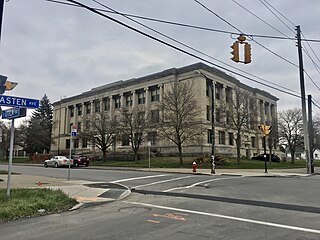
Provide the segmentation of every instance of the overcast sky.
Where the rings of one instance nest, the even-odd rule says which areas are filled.
[[[43,0],[12,0],[5,2],[2,35],[0,46],[0,74],[7,76],[9,80],[19,83],[13,91],[4,93],[7,95],[40,99],[46,94],[52,103],[64,97],[70,97],[108,83],[140,77],[174,67],[180,67],[201,61],[139,34],[115,22],[97,15],[85,9],[50,2]],[[117,11],[129,14],[238,33],[239,31],[249,34],[295,38],[295,25],[300,25],[305,38],[320,40],[320,0],[314,0],[206,0],[139,0],[100,0],[100,2]],[[248,42],[252,45],[252,62],[248,64],[235,63],[231,60],[230,45],[235,41],[236,35],[196,29],[133,18],[146,25],[210,56],[210,58],[178,44],[119,15],[105,12],[109,16],[160,39],[214,63],[240,73],[235,67],[278,85],[273,86],[300,96],[299,69],[294,65],[298,65],[298,55],[295,41],[255,37]],[[306,95],[311,94],[320,107],[320,42],[309,42],[312,49],[304,42],[304,49],[313,58],[313,63],[304,51],[304,67],[314,83],[305,74]],[[277,90],[253,82],[233,74],[229,73],[244,83],[264,90],[279,98],[278,111],[301,106],[300,99]],[[78,0],[92,7],[103,9],[105,8],[91,0]],[[235,3],[240,4],[264,21],[263,22]],[[314,106],[314,114],[319,114],[320,110]],[[286,25],[276,18],[275,13]],[[212,11],[205,9],[199,2]],[[268,83],[260,79],[256,79],[261,82]],[[275,53],[273,55],[266,47]],[[288,19],[282,18],[280,13]],[[216,13],[220,18],[212,13]]]

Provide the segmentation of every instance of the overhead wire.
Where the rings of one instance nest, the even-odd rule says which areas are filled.
[[[287,39],[290,39],[290,37],[279,30],[273,26],[263,19],[261,18],[257,15],[251,11],[247,8],[245,7],[241,4],[235,0],[232,0],[232,1],[243,9],[248,12],[255,17],[273,29],[277,32],[287,37]],[[294,40],[296,39],[291,39]]]
[[[233,2],[245,10],[258,19],[276,31],[285,36],[289,38],[288,35],[287,35],[274,27],[270,24],[248,9],[235,0],[232,0]],[[310,59],[314,65],[319,74],[320,74],[319,67],[314,61],[310,55],[307,49],[303,48],[303,50],[307,55]],[[304,69],[304,71],[307,76],[319,91],[320,91],[320,89],[319,87],[311,77],[308,72]],[[279,19],[277,15],[264,3],[260,0],[268,9],[270,11],[283,23],[289,28],[284,22]],[[292,22],[277,10],[271,5],[268,3],[274,10],[282,16],[293,24]],[[309,43],[307,42],[309,46],[312,50],[314,52]],[[267,2],[266,0],[264,1]]]
[[[98,11],[114,14],[129,16],[129,17],[141,19],[148,21],[159,22],[164,24],[180,26],[181,27],[191,28],[201,30],[215,32],[226,34],[230,34],[237,35],[242,34],[239,32],[235,32],[223,30],[215,29],[207,27],[199,26],[188,24],[176,22],[165,20],[148,17],[131,14],[127,13],[119,12],[115,12],[103,9],[96,8],[92,8]],[[296,40],[296,38],[292,37],[284,37],[278,36],[264,35],[258,34],[244,33],[245,36],[251,37],[262,38],[266,38],[282,40]],[[55,3],[62,4],[75,7],[82,7],[76,4],[64,2],[57,0],[43,0],[45,1]],[[302,41],[320,43],[320,39],[301,39]]]
[[[152,36],[137,29],[119,21],[96,10],[95,9],[88,6],[77,1],[71,0],[66,0],[66,1],[74,3],[74,4],[86,9],[105,18],[106,18],[119,24],[143,35],[146,37],[150,38],[165,45],[183,53],[203,61],[226,71],[237,75],[246,79],[257,83],[276,90],[287,94],[298,98],[302,98],[301,97],[290,92],[285,91],[281,89],[274,87],[268,85],[251,78],[244,75],[238,73],[234,71],[218,65],[212,62],[193,54],[186,51],[173,45],[163,41],[162,40]]]
[[[244,78],[250,81],[255,82],[259,84],[267,87],[287,94],[298,98],[302,98],[300,96],[295,94],[291,92],[285,91],[283,90],[258,81],[254,79],[227,68],[214,63],[208,60],[198,56],[185,50],[175,46],[160,39],[153,36],[133,27],[118,20],[98,11],[93,8],[82,3],[74,0],[67,0],[65,1],[71,2],[78,5],[87,10],[110,20],[129,29],[138,33],[144,36],[176,50],[182,53],[186,54],[190,56],[198,59],[204,62],[212,65],[216,67]]]
[[[298,68],[299,68],[299,66],[291,61],[285,58],[279,54],[278,54],[265,46],[254,39],[251,40],[253,41],[261,47],[278,57],[290,64]],[[198,0],[194,0],[194,1],[207,10],[212,13],[216,16],[218,16],[219,19],[223,19],[224,22],[228,23],[228,25],[234,27],[237,31],[242,32],[241,30],[234,26],[226,20],[224,19],[216,13],[210,9]]]
[[[292,32],[295,33],[285,22],[281,20],[274,11],[275,11],[292,25],[295,26],[295,24],[291,21],[283,14],[274,7],[266,0],[260,0],[260,1],[272,14]],[[309,58],[315,67],[319,74],[320,76],[320,72],[319,70],[320,68],[313,59],[306,48],[302,42],[303,47],[302,49],[306,54]],[[316,88],[320,91],[320,88],[310,75],[306,70],[307,69],[303,69],[303,70],[307,76]],[[309,43],[307,41],[307,43],[309,47],[316,57],[319,60],[318,56],[316,54]],[[273,10],[270,9],[267,5],[268,4]],[[305,38],[304,34],[303,37]]]
[[[186,44],[156,30],[148,26],[129,17],[124,14],[119,13],[119,12],[112,8],[107,6],[104,4],[96,0],[92,0],[92,1],[109,10],[119,14],[132,21],[150,30],[179,44],[196,52],[207,57],[216,61],[227,66],[235,69],[250,76],[251,76],[266,82],[278,87],[282,88],[289,91],[296,92],[298,95],[299,93],[293,90],[282,86],[255,75],[245,71],[239,68],[233,66],[224,62],[205,53]]]

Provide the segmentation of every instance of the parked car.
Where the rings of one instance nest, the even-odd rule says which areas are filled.
[[[57,167],[68,166],[69,164],[69,158],[68,158],[64,156],[53,156],[51,159],[47,160],[44,161],[44,167],[46,167],[46,168],[50,166],[57,168]],[[71,166],[73,166],[73,161],[71,158],[70,165]]]
[[[276,154],[271,154],[271,161],[274,162],[280,162],[280,160],[279,156],[275,155]],[[250,159],[257,160],[263,160],[265,159],[264,155],[265,156],[264,154],[260,154],[260,155],[255,156]],[[266,154],[266,160],[269,161],[269,158],[270,154]]]
[[[89,166],[89,157],[81,155],[76,155],[71,159],[73,159],[73,163],[75,167],[77,167],[81,165],[83,165],[87,167]]]

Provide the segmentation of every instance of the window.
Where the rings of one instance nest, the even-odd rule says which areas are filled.
[[[122,135],[122,146],[129,146],[129,136],[127,134],[123,134],[125,135]]]
[[[109,111],[110,109],[110,99],[109,98],[105,98],[104,97],[103,102],[104,111]]]
[[[206,96],[208,96],[209,98],[211,90],[211,85],[209,81],[207,81],[206,84]]]
[[[90,103],[86,103],[85,106],[85,108],[86,114],[90,114],[91,112],[91,104]]]
[[[70,117],[73,117],[74,115],[74,107],[72,106],[73,107],[69,107]]]
[[[251,147],[255,148],[256,146],[256,138],[255,137],[251,137]]]
[[[216,109],[216,122],[219,123],[221,122],[221,116],[220,109]]]
[[[82,122],[78,122],[77,125],[77,131],[80,132],[81,132],[81,126],[82,128],[81,123]]]
[[[151,90],[151,102],[154,102],[159,101],[160,97],[160,88],[158,87]]]
[[[212,130],[210,129],[207,130],[207,134],[208,140],[207,138],[208,141],[207,142],[211,144],[212,144],[212,136],[213,138],[212,134]]]
[[[223,131],[219,131],[219,144],[225,144],[225,132]]]
[[[100,112],[100,101],[98,100],[94,102],[94,108],[95,112]]]
[[[85,128],[87,131],[90,130],[90,120],[87,120],[85,123]]]
[[[155,132],[148,132],[148,141],[152,142],[151,143],[151,145],[156,145],[156,143],[157,133]]]
[[[138,95],[138,104],[144,104],[145,102],[145,92],[139,92]]]
[[[215,94],[215,98],[219,100],[221,99],[221,91],[222,89],[220,84],[216,84]]]
[[[66,148],[69,149],[70,149],[70,139],[66,139]]]
[[[206,116],[208,121],[210,121],[210,106],[207,105],[206,107],[207,111],[206,113],[208,113],[206,115],[208,116]]]
[[[226,101],[227,103],[231,102],[232,97],[232,93],[231,88],[227,87],[226,90]]]
[[[117,109],[121,108],[121,100],[120,96],[116,96],[114,100],[115,105],[115,109]]]
[[[159,109],[155,109],[157,110],[151,110],[151,122],[154,123],[158,123],[160,118],[159,117]]]
[[[132,106],[132,101],[133,103],[132,98],[133,97],[132,94],[128,95],[126,95],[126,107]]]
[[[87,139],[82,139],[82,148],[87,148],[88,144],[87,143]]]
[[[73,148],[79,148],[79,139],[74,139],[74,143],[73,141],[74,145]]]
[[[232,133],[228,133],[229,141],[229,145],[234,145],[234,134]]]
[[[77,115],[80,116],[82,115],[82,105],[77,105]]]

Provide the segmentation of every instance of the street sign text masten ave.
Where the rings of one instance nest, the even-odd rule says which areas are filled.
[[[17,97],[12,96],[0,95],[0,106],[9,106],[16,107],[33,108],[39,108],[39,101],[40,100]]]

